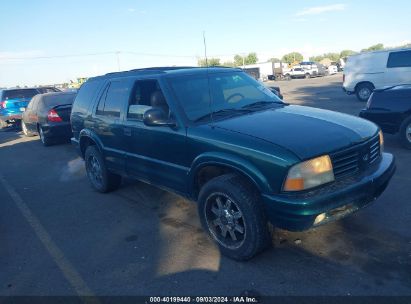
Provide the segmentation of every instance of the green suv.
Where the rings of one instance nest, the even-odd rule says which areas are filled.
[[[175,67],[171,68],[149,68],[109,74],[89,79],[80,89],[73,105],[71,119],[74,143],[85,160],[87,174],[92,186],[101,193],[117,189],[123,175],[168,189],[198,203],[198,210],[203,227],[217,243],[222,253],[234,259],[243,260],[251,258],[271,243],[268,224],[292,231],[301,231],[347,215],[365,206],[377,198],[385,189],[395,170],[393,155],[383,152],[383,137],[377,126],[362,119],[339,113],[283,103],[274,93],[239,69],[225,68],[206,68]]]

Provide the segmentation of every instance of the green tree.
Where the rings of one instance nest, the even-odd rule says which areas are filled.
[[[245,59],[247,65],[248,64],[256,64],[258,62],[258,58],[256,53],[254,52],[252,52],[247,55]]]
[[[352,50],[344,50],[340,52],[340,58],[345,58],[352,55],[356,54],[356,52]]]
[[[327,53],[323,55],[325,57],[323,58],[328,58],[332,61],[339,61],[340,57],[340,54],[338,53]]]
[[[290,64],[297,61],[302,61],[303,59],[303,55],[300,53],[296,52],[292,52],[287,54],[286,54],[282,57],[282,61],[287,62],[289,64]]]
[[[208,58],[208,60],[204,59],[199,59],[198,62],[198,66],[202,67],[211,66],[220,66],[220,59],[218,58]]]
[[[362,49],[361,52],[365,52],[374,51],[382,50],[384,49],[384,45],[381,43],[377,44],[376,44],[369,47],[365,49]]]
[[[238,55],[238,54],[234,56],[234,65],[237,66],[242,66],[243,64],[245,65],[254,64],[258,62],[258,58],[256,53],[255,52],[251,52],[253,53],[250,53],[246,56],[242,57],[244,56]]]
[[[281,60],[277,58],[273,58],[275,57],[271,58],[267,61],[269,61],[274,63],[278,63],[282,61]]]
[[[325,57],[322,55],[317,55],[319,56],[315,56],[309,57],[310,62],[311,61],[318,62],[324,59]]]

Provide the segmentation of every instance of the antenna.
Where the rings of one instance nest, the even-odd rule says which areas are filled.
[[[206,39],[205,35],[205,31],[203,31],[203,35],[204,51],[206,63],[207,68],[209,67],[208,65],[207,50]]]

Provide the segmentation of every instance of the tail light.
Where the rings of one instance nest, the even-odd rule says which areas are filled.
[[[6,101],[1,101],[0,104],[0,109],[2,109],[6,108]]]
[[[48,111],[47,117],[49,122],[62,122],[62,119],[61,118],[55,110],[56,109],[52,109]]]

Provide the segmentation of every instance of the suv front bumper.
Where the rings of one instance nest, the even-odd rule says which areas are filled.
[[[321,224],[344,217],[366,206],[380,196],[387,186],[396,169],[394,156],[384,152],[379,163],[361,174],[362,175],[341,180],[324,187],[300,194],[294,194],[262,195],[263,200],[269,220],[275,226],[292,231],[302,231]],[[321,215],[321,222],[315,219]]]

